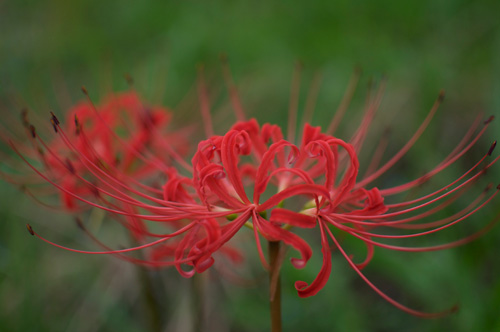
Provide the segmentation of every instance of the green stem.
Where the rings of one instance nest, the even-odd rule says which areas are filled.
[[[153,270],[147,269],[146,267],[137,265],[136,270],[144,302],[145,302],[149,325],[151,332],[161,332],[164,320],[162,314],[166,308],[159,303],[159,298],[163,298],[163,294],[158,277],[158,272]],[[130,241],[133,246],[138,246],[139,244],[130,234]],[[136,254],[137,259],[144,259],[142,252],[138,251]]]
[[[192,309],[193,322],[194,326],[194,331],[205,331],[207,323],[207,315],[205,302],[206,298],[206,274],[195,274],[192,278]]]
[[[280,261],[279,257],[281,242],[279,241],[269,241],[269,261],[270,267],[269,274],[270,304],[271,326],[271,332],[282,332],[281,306],[281,294]]]
[[[138,265],[137,269],[139,276],[140,283],[142,287],[143,294],[149,318],[148,320],[150,325],[151,331],[161,331],[163,323],[162,322],[162,313],[163,309],[161,308],[155,295],[155,289],[152,278],[149,271],[144,267]]]

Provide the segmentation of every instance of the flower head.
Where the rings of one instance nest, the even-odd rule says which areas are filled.
[[[313,253],[311,246],[301,234],[300,229],[316,229],[322,248],[323,264],[313,282],[296,281],[295,286],[300,297],[313,296],[323,288],[331,273],[332,250],[337,250],[366,283],[385,299],[402,310],[418,316],[436,316],[408,308],[389,297],[373,284],[361,271],[371,260],[376,247],[402,251],[429,251],[450,248],[471,241],[489,229],[495,220],[480,231],[451,243],[424,247],[406,247],[383,243],[387,239],[403,239],[428,235],[452,226],[472,215],[494,199],[500,188],[484,191],[468,205],[455,214],[441,219],[432,218],[463,195],[500,157],[488,162],[496,143],[464,174],[441,188],[419,197],[388,204],[388,197],[417,188],[453,164],[475,146],[493,118],[489,118],[481,128],[479,117],[452,152],[430,171],[415,180],[392,187],[373,186],[374,181],[390,170],[408,151],[423,133],[443,100],[442,92],[425,119],[408,141],[393,157],[380,164],[387,140],[381,140],[365,173],[361,176],[359,155],[381,100],[384,84],[367,104],[362,122],[350,140],[344,140],[334,135],[355,85],[351,83],[342,106],[325,131],[305,121],[299,136],[301,140],[295,141],[296,107],[291,107],[287,138],[279,126],[267,123],[260,125],[256,119],[246,120],[236,89],[226,68],[225,75],[238,121],[224,134],[215,135],[211,123],[209,99],[204,81],[201,75],[198,90],[206,137],[198,143],[190,162],[182,157],[188,150],[181,131],[165,131],[171,115],[160,108],[146,108],[133,92],[115,96],[98,108],[88,101],[69,111],[75,121],[63,126],[54,115],[51,119],[57,139],[47,144],[32,130],[33,143],[40,148],[46,170],[35,167],[15,144],[11,144],[25,162],[40,176],[61,192],[65,206],[74,212],[77,201],[105,210],[115,219],[126,226],[140,242],[137,247],[113,250],[94,238],[106,250],[97,252],[69,249],[73,251],[95,254],[114,254],[136,263],[155,267],[175,266],[181,275],[189,277],[209,269],[216,261],[216,255],[222,254],[235,263],[241,262],[242,254],[227,244],[246,227],[252,231],[263,267],[270,268],[261,246],[262,240],[284,242],[299,254],[290,261],[295,268],[305,268]],[[366,247],[366,257],[358,262],[345,251],[339,239],[339,231],[361,240]],[[138,250],[148,250],[148,259],[132,258],[126,254]],[[48,241],[28,226],[30,233]],[[166,232],[159,232],[155,224],[161,224]]]

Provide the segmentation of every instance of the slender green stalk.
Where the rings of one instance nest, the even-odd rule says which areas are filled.
[[[141,291],[146,308],[150,331],[154,332],[158,332],[162,331],[163,321],[164,323],[163,315],[166,309],[166,306],[161,304],[158,299],[164,297],[160,294],[158,297],[158,293],[162,294],[162,290],[159,286],[158,277],[158,272],[156,271],[150,270],[145,267],[137,265],[135,270],[137,274]],[[131,235],[129,238],[132,246],[140,245]],[[143,252],[136,252],[135,254],[138,259],[144,259]]]
[[[161,308],[161,307],[155,294],[155,286],[149,271],[144,267],[138,266],[136,270],[138,273],[144,299],[147,308],[148,316],[148,320],[150,325],[151,331],[158,332],[162,330],[163,321],[162,316],[162,311],[166,308]]]
[[[269,275],[270,303],[271,327],[271,332],[282,332],[281,306],[281,285],[280,270],[281,266],[279,257],[281,242],[279,241],[269,241],[269,262],[270,266]]]
[[[192,278],[192,288],[191,292],[192,298],[192,312],[194,328],[194,331],[202,331],[206,330],[207,320],[206,300],[207,292],[206,285],[207,279],[206,281],[207,274],[195,274]]]

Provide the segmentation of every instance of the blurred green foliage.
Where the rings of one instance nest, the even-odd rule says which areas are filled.
[[[477,113],[500,114],[500,1],[389,1],[198,1],[19,1],[0,1],[0,95],[3,113],[18,114],[18,104],[26,104],[40,115],[52,108],[62,114],[66,105],[58,100],[63,96],[73,102],[81,99],[80,86],[84,84],[97,101],[109,90],[126,90],[123,74],[131,73],[138,89],[146,98],[175,108],[191,90],[196,78],[196,64],[204,63],[209,71],[214,91],[222,91],[219,54],[227,54],[244,102],[252,115],[264,120],[285,123],[293,65],[299,60],[304,64],[301,108],[314,72],[320,69],[324,79],[313,124],[318,125],[328,120],[340,100],[353,69],[358,65],[364,72],[353,106],[362,105],[368,80],[388,75],[388,84],[376,130],[382,131],[388,122],[395,130],[394,151],[402,145],[423,118],[441,88],[447,91],[446,101],[433,126],[390,180],[398,183],[421,174],[438,162],[461,136]],[[459,302],[461,309],[458,313],[436,320],[417,319],[397,310],[380,298],[360,280],[339,255],[335,255],[331,281],[316,297],[299,300],[293,287],[294,280],[312,281],[322,261],[317,254],[306,269],[298,271],[285,262],[283,277],[284,331],[500,331],[500,266],[498,258],[500,231],[498,227],[482,238],[462,248],[428,254],[404,254],[379,250],[365,273],[382,289],[406,304],[426,310],[439,310]],[[64,213],[46,211],[5,183],[0,184],[0,331],[142,331],[151,327],[139,275],[135,267],[111,257],[89,257],[61,251],[30,238],[24,227],[25,222],[32,223],[60,242],[81,246],[91,246]],[[248,288],[227,284],[214,273],[209,284],[213,309],[212,324],[220,331],[265,331],[269,329],[266,282]],[[169,331],[193,328],[186,313],[194,285],[169,270],[151,273],[164,279],[160,300]],[[469,221],[470,225],[433,239],[438,243],[458,238],[486,223],[499,211],[498,201],[487,210]],[[500,131],[500,125],[495,123],[478,149],[480,156]],[[471,164],[466,160],[435,181],[445,183]],[[264,271],[258,266],[246,270],[248,278],[261,276]],[[358,243],[346,241],[346,245],[362,253]],[[493,181],[500,179],[498,167],[489,176]],[[214,103],[221,108],[226,97],[219,96]],[[361,116],[359,111],[352,114],[353,122]],[[340,131],[348,136],[349,126]]]

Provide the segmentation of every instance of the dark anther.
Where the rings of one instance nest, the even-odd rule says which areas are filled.
[[[488,152],[488,156],[491,156],[496,146],[497,142],[496,140],[495,140],[490,147]]]
[[[21,119],[24,127],[27,128],[31,125],[30,124],[28,118],[28,111],[26,108],[21,111]]]
[[[151,129],[155,123],[155,119],[152,112],[150,108],[145,108],[143,114],[142,112],[141,117],[142,127],[145,129]]]
[[[134,83],[134,81],[132,77],[129,73],[126,73],[124,76],[125,79],[127,83],[130,87],[132,87]]]
[[[100,192],[99,190],[95,184],[94,184],[89,187],[89,188],[92,193],[96,198],[100,198],[101,197]]]
[[[81,131],[81,127],[77,116],[76,114],[74,118],[75,128],[75,134],[78,135],[79,135]]]
[[[33,138],[36,138],[36,130],[34,126],[33,125],[29,125],[29,127],[31,134]]]
[[[496,188],[498,189],[496,190],[500,190],[500,184],[498,184]]]
[[[484,124],[488,124],[494,120],[495,116],[493,115],[491,115],[488,119],[484,121]]]
[[[58,133],[58,129],[57,127],[59,124],[60,123],[56,116],[55,116],[53,112],[50,112],[51,116],[51,123],[53,126],[55,132]]]
[[[73,165],[69,159],[66,159],[66,166],[69,172],[73,174],[75,174],[75,169]]]
[[[492,189],[493,185],[494,184],[490,183],[485,187],[484,192],[487,192]]]
[[[86,86],[82,86],[81,89],[82,92],[87,96],[88,96],[88,92],[86,88],[84,87]]]
[[[85,228],[81,219],[82,218],[77,217],[76,216],[75,221],[77,225],[81,230],[85,230]]]
[[[49,112],[51,113],[51,118],[57,126],[58,125],[61,123],[59,121],[53,112]]]
[[[437,100],[439,101],[437,102],[442,102],[444,100],[445,94],[444,90],[441,90],[440,92]]]
[[[35,235],[35,234],[30,224],[26,224],[27,229],[28,231],[31,235]]]

